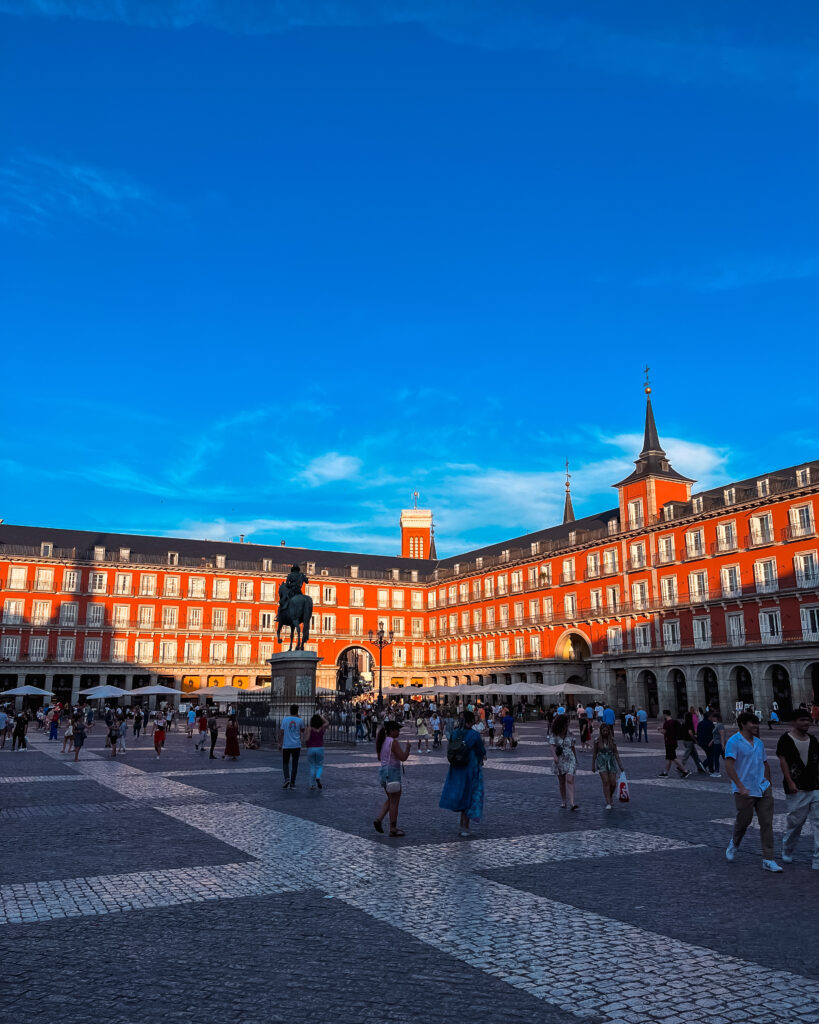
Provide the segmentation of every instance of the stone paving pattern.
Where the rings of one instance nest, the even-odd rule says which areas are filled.
[[[114,762],[93,735],[78,764],[34,733],[28,753],[0,752],[0,822],[8,855],[0,863],[0,913],[4,1003],[11,1017],[45,1023],[67,1013],[66,990],[44,981],[72,969],[78,996],[69,1000],[72,1019],[136,1023],[165,1020],[321,1022],[491,1020],[507,1016],[546,1023],[584,1019],[594,1024],[741,1024],[819,1024],[814,920],[819,879],[810,868],[810,836],[804,836],[794,863],[780,877],[761,872],[758,832],[750,831],[734,864],[723,860],[734,808],[727,781],[694,776],[686,780],[655,778],[663,760],[660,742],[620,746],[632,786],[632,803],[604,810],[599,781],[588,771],[590,754],[581,753],[577,813],[561,810],[542,725],[523,726],[517,752],[491,752],[486,774],[487,815],[470,840],[458,839],[456,816],[436,807],[447,765],[442,750],[410,757],[401,808],[402,841],[376,835],[370,822],[380,797],[372,745],[328,752],[322,792],[310,792],[304,756],[296,791],[282,791],[279,756],[273,751],[245,752],[236,763],[197,754],[185,734],[171,734],[161,760],[145,739]],[[808,941],[794,941],[794,917],[782,909],[799,907]],[[785,802],[778,800],[776,826],[781,828]],[[771,752],[778,734],[762,732]]]

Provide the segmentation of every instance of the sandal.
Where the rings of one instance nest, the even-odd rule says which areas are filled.
[[[406,835],[404,831],[400,829],[392,830],[392,828],[388,834],[392,837],[402,837]]]
[[[373,824],[375,829],[378,833],[383,834],[384,832],[383,826],[380,820],[374,819]]]

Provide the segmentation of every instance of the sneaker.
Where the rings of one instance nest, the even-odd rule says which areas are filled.
[[[789,864],[793,862],[793,857],[787,853],[786,854],[785,847],[783,842],[781,853],[781,859],[784,863]]]
[[[459,831],[459,836],[465,838],[469,838],[471,833],[467,830],[463,830],[463,829]]]
[[[291,785],[289,781],[285,781],[282,788],[286,790],[286,789],[290,788]]]
[[[774,860],[762,860],[762,866],[763,870],[769,871],[773,873],[782,873],[783,871],[782,867]]]
[[[666,778],[668,777],[668,773],[664,771],[660,773],[658,777],[662,778]]]
[[[712,778],[721,778],[721,773],[717,772],[712,772],[708,775]]]
[[[606,810],[612,810],[612,805],[610,804],[606,804],[605,807]]]
[[[732,862],[735,858],[738,847],[734,843],[732,839],[725,852],[725,859]]]
[[[692,774],[691,771],[685,771],[681,774],[681,778],[686,779]]]

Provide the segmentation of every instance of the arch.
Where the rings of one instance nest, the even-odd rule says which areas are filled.
[[[813,662],[805,666],[804,675],[805,688],[803,692],[811,693],[811,698],[814,704],[819,704],[819,662]]]
[[[583,661],[590,659],[591,655],[591,641],[589,637],[577,628],[573,628],[564,631],[556,641],[554,655],[556,659]]]
[[[376,663],[373,654],[361,644],[352,644],[342,649],[336,659],[336,691],[357,693],[371,687]]]
[[[754,703],[753,690],[753,680],[749,669],[744,665],[740,664],[735,666],[730,670],[729,677],[729,681],[731,685],[731,691],[734,695],[735,702],[739,703],[752,705]]]
[[[637,675],[637,682],[644,694],[644,704],[641,700],[645,709],[651,717],[656,718],[660,710],[657,678],[654,672],[645,668]]]
[[[776,662],[765,669],[764,677],[768,692],[772,692],[773,699],[778,705],[780,714],[789,714],[793,708],[793,701],[790,674],[786,667]]]
[[[710,666],[702,666],[697,673],[697,680],[701,688],[699,691],[704,694],[705,704],[712,708],[719,708],[719,691],[718,678],[715,670]]]
[[[689,706],[687,684],[685,673],[679,668],[670,668],[667,673],[667,682],[670,688],[673,704],[671,711],[679,717],[684,716],[687,711]]]

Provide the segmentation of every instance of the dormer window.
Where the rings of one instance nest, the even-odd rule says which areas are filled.
[[[477,556],[476,559],[476,568],[480,570],[483,566],[483,557],[481,556]]]
[[[760,497],[767,497],[770,493],[769,478],[765,478],[757,481],[757,495]]]
[[[607,530],[609,535],[613,535],[617,532],[618,524],[618,520],[614,519],[610,519],[607,524]]]
[[[94,560],[100,561],[105,559],[105,546],[94,546]]]
[[[453,567],[453,574],[458,575],[460,571],[460,565],[459,563],[455,563]]]
[[[223,554],[217,554],[215,557],[215,564],[218,569],[224,569],[226,562],[226,556]]]
[[[179,563],[179,556],[177,552],[167,552],[167,564],[171,566],[177,566]]]
[[[723,493],[724,503],[726,505],[734,504],[736,500],[736,492],[734,487],[724,489]]]
[[[505,549],[501,551],[501,561],[508,561],[510,557],[510,549]]]
[[[316,564],[313,562],[307,562],[305,568],[306,574],[311,576],[315,574],[316,570]]]
[[[53,544],[50,542],[42,542],[40,548],[40,553],[41,557],[49,557],[49,558],[53,556]]]
[[[702,497],[696,497],[692,499],[692,511],[696,514],[701,513],[703,509],[703,501]]]
[[[119,560],[127,563],[130,559],[130,549],[125,547],[121,547],[119,553]]]
[[[272,572],[273,566],[273,562],[271,558],[262,559],[262,571],[267,572]]]
[[[568,544],[572,545],[576,544],[577,540],[577,535],[576,531],[570,531],[568,537]]]
[[[810,484],[810,467],[806,467],[796,470],[796,478],[797,486],[802,487]]]
[[[540,551],[540,541],[532,541],[530,547],[530,553],[533,555],[538,555]]]

